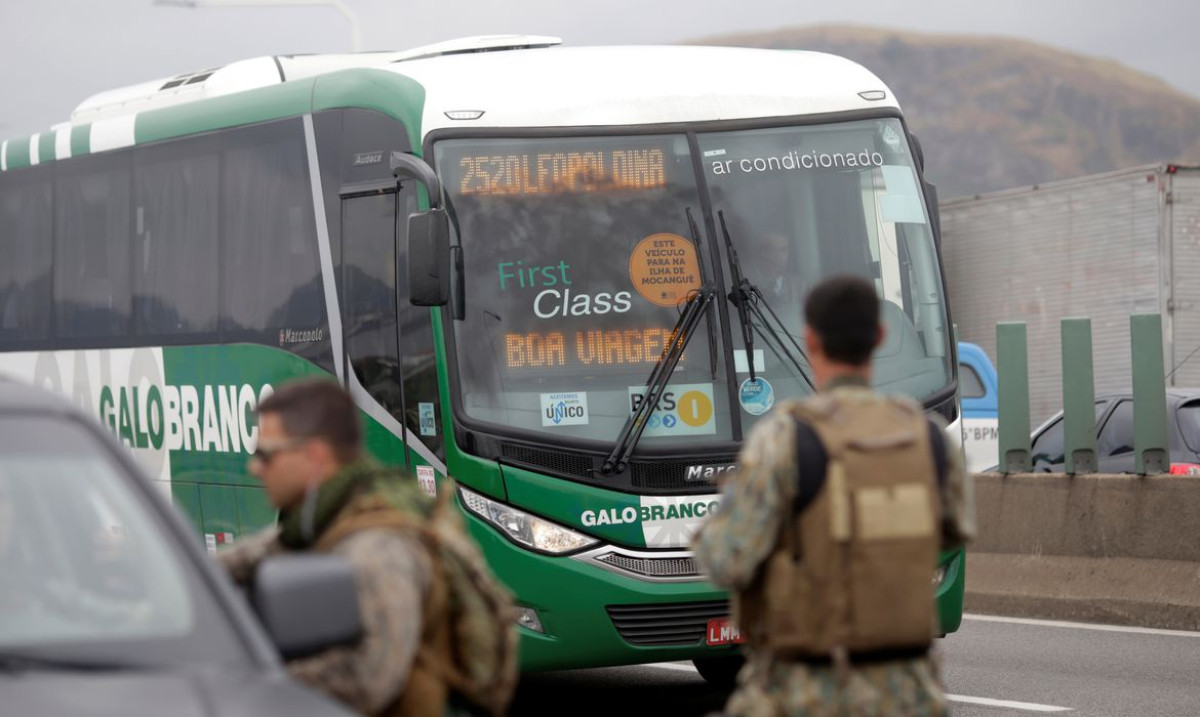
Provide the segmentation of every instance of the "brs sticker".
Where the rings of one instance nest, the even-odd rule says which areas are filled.
[[[540,394],[543,426],[587,425],[589,421],[587,398],[586,392],[563,392],[559,393]]]

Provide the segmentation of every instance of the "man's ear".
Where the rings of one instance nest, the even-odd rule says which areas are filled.
[[[887,336],[887,329],[885,324],[881,323],[877,325],[877,334],[873,349],[877,349],[882,346]]]
[[[332,455],[332,449],[326,441],[318,439],[310,439],[305,442],[304,447],[306,457],[310,465],[317,466],[323,466],[329,461]]]

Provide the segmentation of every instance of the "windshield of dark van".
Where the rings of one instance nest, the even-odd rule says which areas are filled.
[[[27,650],[94,663],[158,667],[202,661],[225,667],[245,665],[249,658],[225,616],[214,604],[214,596],[179,552],[174,541],[131,486],[132,479],[94,436],[78,425],[60,419],[0,417],[0,654],[14,654]]]

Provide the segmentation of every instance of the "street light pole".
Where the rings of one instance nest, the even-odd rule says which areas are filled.
[[[348,22],[351,30],[352,48],[353,52],[360,52],[362,48],[360,25],[357,17],[345,2],[341,0],[153,0],[153,4],[159,6],[169,6],[190,8],[211,7],[246,7],[323,6],[331,7],[341,14]]]

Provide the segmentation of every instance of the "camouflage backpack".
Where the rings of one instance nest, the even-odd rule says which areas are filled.
[[[354,498],[323,540],[337,541],[351,532],[375,528],[391,529],[415,536],[428,548],[435,570],[445,587],[445,616],[449,633],[449,660],[432,666],[449,688],[478,712],[490,715],[504,715],[515,691],[518,678],[516,614],[511,595],[490,571],[478,547],[467,533],[459,513],[453,504],[454,484],[448,480],[440,486],[438,498],[432,502],[411,479],[377,481],[374,490]]]

